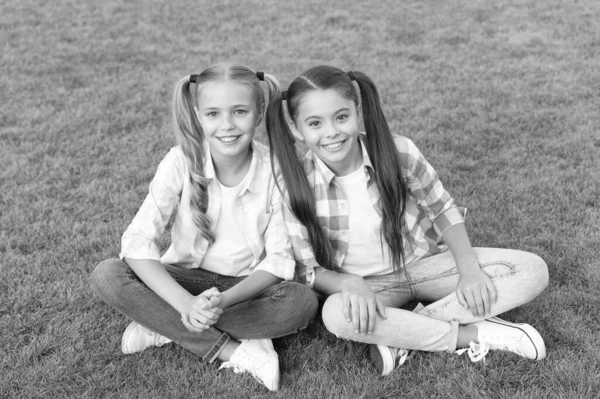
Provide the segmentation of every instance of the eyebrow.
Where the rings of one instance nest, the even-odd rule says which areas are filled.
[[[252,104],[236,104],[231,107],[232,108],[251,108],[252,106]],[[204,111],[213,110],[219,110],[222,108],[214,107],[207,107],[205,108],[200,108]]]
[[[341,108],[334,112],[333,115],[339,114],[341,112],[345,112],[343,111],[349,112],[350,110],[350,108],[344,107],[345,108]],[[304,120],[304,122],[308,121],[309,119],[314,118],[321,119],[321,117],[320,116],[312,115],[307,117]]]

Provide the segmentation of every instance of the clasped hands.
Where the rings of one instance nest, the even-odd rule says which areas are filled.
[[[187,303],[182,314],[182,322],[187,329],[192,332],[203,332],[216,323],[223,312],[223,308],[220,307],[221,301],[221,294],[217,288],[213,287],[192,298]]]

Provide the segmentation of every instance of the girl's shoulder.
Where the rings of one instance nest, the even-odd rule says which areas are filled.
[[[393,138],[395,146],[398,152],[407,154],[411,154],[415,152],[415,150],[419,151],[418,150],[416,146],[412,140],[404,136],[398,135],[393,135]]]
[[[185,155],[181,146],[175,146],[169,149],[169,150],[160,163],[159,169],[164,169],[170,170],[175,169],[181,172],[186,172],[188,168]]]

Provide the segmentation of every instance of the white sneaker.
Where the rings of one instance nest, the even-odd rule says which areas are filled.
[[[489,350],[504,350],[512,352],[526,358],[534,360],[543,360],[546,356],[546,350],[544,342],[541,336],[533,326],[527,324],[513,323],[505,321],[496,317],[471,324],[478,328],[478,344],[471,342],[470,348],[457,351],[458,355],[467,351],[472,361],[478,361],[484,358]]]
[[[394,369],[399,367],[405,363],[410,353],[408,350],[400,348],[396,348],[383,345],[371,344],[370,347],[370,358],[374,363],[379,373],[383,376],[389,375]]]
[[[124,354],[130,354],[142,351],[151,346],[161,346],[172,341],[172,340],[148,329],[135,322],[131,322],[127,327],[122,337],[122,345],[121,349]]]
[[[279,387],[280,372],[279,369],[278,355],[274,349],[271,339],[251,339],[249,340],[240,340],[241,344],[235,350],[228,361],[223,363],[219,369],[226,368],[234,368],[235,373],[240,373],[247,372],[249,373],[271,391],[277,391]]]

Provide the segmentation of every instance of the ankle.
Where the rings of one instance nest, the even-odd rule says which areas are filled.
[[[457,349],[461,348],[465,348],[469,347],[470,342],[479,343],[478,338],[478,328],[474,325],[460,325],[459,328],[457,343]]]
[[[240,342],[232,339],[227,342],[219,353],[217,357],[220,360],[224,362],[230,360],[232,354],[233,354],[240,344]]]

